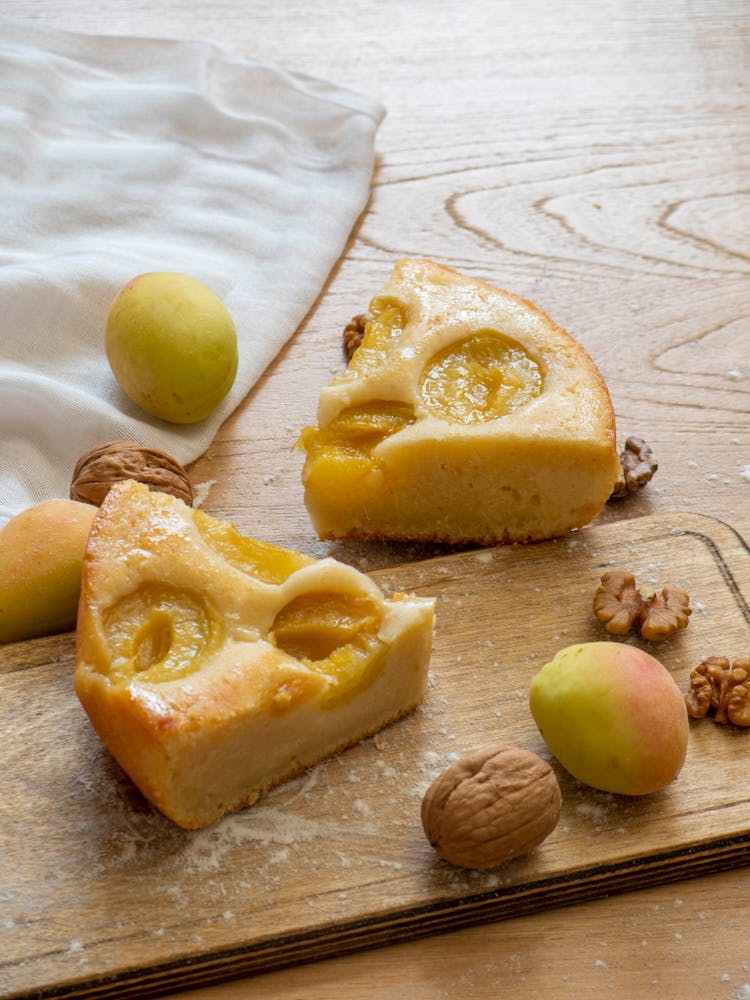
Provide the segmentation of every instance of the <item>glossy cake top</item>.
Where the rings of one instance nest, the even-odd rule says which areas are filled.
[[[271,712],[284,711],[313,696],[322,707],[332,707],[354,696],[375,679],[387,644],[386,634],[407,610],[407,602],[387,599],[365,575],[333,559],[319,560],[243,536],[229,523],[190,508],[177,499],[128,481],[112,488],[93,523],[84,565],[78,632],[78,660],[114,685],[132,685],[158,693],[196,691],[223,670],[227,692],[234,677],[253,663],[253,679],[242,684],[257,683],[260,707]]]

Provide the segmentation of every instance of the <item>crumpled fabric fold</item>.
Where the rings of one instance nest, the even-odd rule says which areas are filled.
[[[167,451],[185,465],[205,452],[217,431],[300,324],[318,296],[368,198],[372,177],[375,135],[385,112],[377,101],[328,82],[312,79],[202,42],[82,35],[17,21],[0,22],[0,522],[49,497],[67,496],[75,459],[89,447],[124,437]],[[106,317],[115,294],[130,278],[148,271],[179,271],[202,281],[224,301],[237,327],[240,361],[235,385],[217,411],[200,424],[179,427],[148,416],[125,396],[111,373],[104,350]]]

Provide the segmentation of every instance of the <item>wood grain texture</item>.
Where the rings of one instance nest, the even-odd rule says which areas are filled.
[[[555,542],[456,554],[376,572],[382,586],[436,598],[437,626],[429,693],[420,711],[275,792],[256,806],[196,834],[178,830],[144,801],[99,744],[71,690],[71,637],[23,644],[0,675],[1,699],[13,721],[0,741],[4,769],[0,795],[17,823],[3,845],[6,935],[0,946],[0,980],[6,997],[124,997],[273,969],[467,926],[547,910],[629,890],[731,869],[744,863],[750,843],[750,801],[744,763],[750,732],[703,721],[692,725],[687,762],[678,781],[659,794],[629,799],[584,787],[556,766],[563,794],[562,820],[539,850],[488,873],[467,872],[439,862],[420,830],[420,798],[430,781],[461,754],[500,740],[549,756],[528,710],[527,691],[533,675],[561,646],[606,635],[591,613],[592,596],[605,566],[628,566],[646,586],[677,578],[691,592],[697,610],[688,629],[655,650],[683,690],[703,651],[750,646],[750,553],[735,532],[714,519],[684,515],[594,528]]]
[[[205,509],[234,519],[242,530],[318,555],[329,551],[364,568],[387,567],[432,554],[412,547],[324,547],[313,536],[301,501],[300,456],[289,448],[299,428],[313,417],[320,387],[343,363],[339,331],[383,282],[395,256],[428,256],[530,298],[586,345],[608,380],[622,437],[637,432],[651,443],[661,464],[656,479],[641,495],[605,509],[600,526],[650,514],[701,513],[715,515],[750,539],[750,319],[750,200],[747,189],[750,148],[747,68],[750,63],[750,14],[745,0],[670,0],[658,5],[635,0],[558,4],[544,0],[495,0],[321,3],[165,0],[161,4],[43,0],[2,0],[0,13],[80,30],[201,38],[363,91],[385,102],[389,113],[379,132],[372,196],[341,260],[306,321],[191,473],[195,482],[214,481]],[[494,997],[503,991],[526,997],[676,996],[736,1000],[750,995],[750,948],[743,918],[750,884],[745,870],[634,893],[200,991],[195,998],[329,997],[344,981],[350,998]],[[53,640],[48,655],[62,655]]]

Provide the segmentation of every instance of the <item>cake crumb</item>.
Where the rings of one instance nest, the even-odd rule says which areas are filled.
[[[477,562],[484,563],[490,563],[494,561],[496,555],[495,550],[491,549],[489,550],[483,551],[476,554],[474,558]]]
[[[207,498],[212,487],[216,484],[216,480],[209,480],[202,483],[196,484],[193,487],[194,495],[192,507],[194,508],[200,508]]]

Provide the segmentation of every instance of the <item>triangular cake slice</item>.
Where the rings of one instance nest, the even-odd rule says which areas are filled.
[[[424,698],[433,627],[433,601],[397,594],[389,598],[364,574],[331,558],[317,560],[239,535],[229,522],[220,521],[171,497],[129,480],[112,488],[94,519],[84,560],[77,632],[75,690],[102,741],[146,797],[176,823],[188,829],[203,827],[252,802],[268,789],[376,731],[412,710]]]
[[[370,305],[363,339],[346,369],[321,392],[316,426],[305,428],[299,442],[306,455],[303,473],[306,507],[321,538],[373,538],[485,544],[532,541],[557,536],[591,521],[609,498],[619,470],[613,410],[605,381],[584,348],[530,303],[479,280],[468,278],[430,261],[409,259],[398,262],[388,283]]]

